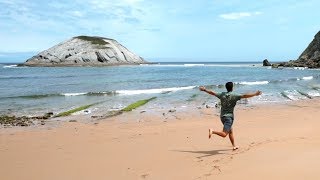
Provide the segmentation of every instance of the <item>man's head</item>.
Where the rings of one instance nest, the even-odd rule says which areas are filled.
[[[233,82],[227,82],[225,85],[226,88],[228,92],[234,91],[233,90]]]

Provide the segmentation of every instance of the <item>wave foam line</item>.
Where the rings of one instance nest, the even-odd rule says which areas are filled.
[[[89,92],[73,93],[62,93],[59,95],[66,96],[80,96],[84,95],[91,96],[103,96],[108,95],[112,96],[110,95],[114,95],[117,93],[114,91],[108,91],[104,92]]]
[[[319,97],[320,95],[320,93],[317,91],[311,91],[307,93],[309,94],[308,95],[312,96],[313,97]]]
[[[40,94],[24,95],[19,96],[3,97],[6,98],[19,98],[32,99],[36,99],[52,97],[59,96],[77,96],[87,96],[85,95],[92,96],[101,96],[110,95],[114,95],[116,94],[112,91],[113,92],[92,92],[86,93],[88,92],[76,93],[65,93],[49,94]]]
[[[300,92],[296,90],[288,90],[281,92],[281,95],[286,98],[290,100],[296,101],[297,100],[309,98],[311,99],[313,97],[311,97],[307,94],[305,93],[300,91]]]
[[[309,80],[313,79],[313,76],[307,76],[302,78],[304,80]]]
[[[181,90],[186,90],[195,88],[197,86],[189,86],[185,87],[176,87],[170,88],[154,89],[138,90],[119,90],[115,92],[121,95],[130,95],[147,94],[153,94],[169,92],[173,92]]]
[[[205,66],[205,64],[184,64],[184,66],[188,67],[199,66]]]
[[[236,84],[247,85],[262,85],[267,84],[270,82],[268,81],[258,81],[250,82],[244,81]]]
[[[159,67],[196,67],[200,66],[209,67],[258,67],[261,65],[255,64],[141,64],[141,66]]]
[[[7,65],[3,66],[3,68],[16,68],[18,66],[16,65]]]
[[[60,95],[67,96],[74,96],[85,95],[88,93],[63,93]]]

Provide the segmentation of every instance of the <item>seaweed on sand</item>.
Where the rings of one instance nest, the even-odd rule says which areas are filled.
[[[145,104],[154,99],[156,99],[156,97],[152,97],[152,98],[141,100],[138,101],[129,105],[121,110],[122,111],[126,112],[131,111],[132,111],[132,110],[144,105]]]
[[[108,118],[120,115],[124,113],[125,112],[127,112],[132,111],[132,110],[144,105],[150,101],[154,99],[156,99],[156,97],[152,97],[152,98],[141,100],[135,102],[120,110],[117,110],[111,111],[106,114],[102,116],[93,116],[93,118]]]
[[[73,113],[84,110],[88,108],[97,104],[99,103],[94,103],[92,104],[86,105],[75,108],[64,112],[62,112],[56,115],[55,117],[59,117],[68,116],[72,114]]]

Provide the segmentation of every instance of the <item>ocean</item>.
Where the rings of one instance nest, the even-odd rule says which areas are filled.
[[[235,82],[234,92],[245,93],[261,90],[264,94],[239,103],[250,105],[265,103],[280,103],[318,97],[320,93],[320,71],[306,68],[281,68],[273,69],[269,67],[263,67],[262,63],[246,62],[227,62],[222,63],[216,62],[164,62],[156,64],[135,66],[89,67],[19,67],[14,64],[0,64],[0,114],[13,114],[18,116],[25,115],[30,116],[41,115],[47,112],[54,112],[55,114],[81,106],[96,103],[98,103],[82,113],[93,114],[100,114],[112,110],[119,110],[136,101],[153,97],[158,97],[141,108],[151,110],[177,108],[193,108],[200,107],[206,104],[213,106],[217,103],[218,99],[198,90],[201,85],[218,92],[225,91],[224,84],[229,81]]]

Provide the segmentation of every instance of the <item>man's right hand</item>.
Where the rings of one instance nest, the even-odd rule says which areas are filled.
[[[261,91],[257,91],[256,94],[256,96],[258,96],[262,94],[262,92]]]

